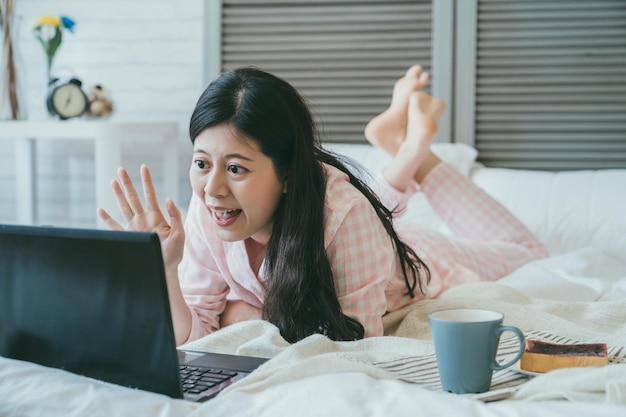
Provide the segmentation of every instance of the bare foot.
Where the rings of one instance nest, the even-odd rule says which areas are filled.
[[[407,114],[408,122],[406,126],[406,134],[405,139],[395,150],[396,154],[400,149],[411,148],[429,149],[438,129],[437,123],[445,110],[445,101],[422,92],[415,92],[410,94]]]
[[[429,74],[422,71],[421,65],[414,65],[407,70],[404,76],[395,83],[390,107],[385,111],[370,121],[365,128],[365,135],[369,142],[383,149],[387,152],[394,156],[399,146],[406,138],[408,119],[407,113],[409,106],[409,98],[412,93],[419,91],[429,83]]]
[[[383,148],[395,156],[393,162],[384,169],[383,174],[388,182],[390,184],[399,190],[404,190],[413,179],[420,182],[433,167],[441,161],[430,152],[430,146],[437,132],[437,122],[445,110],[445,104],[442,100],[421,92],[414,92],[410,94],[407,113],[408,122],[404,128],[406,138],[399,144],[392,133],[387,138],[381,138],[386,142]],[[388,118],[387,131],[393,133],[401,129],[398,121]]]

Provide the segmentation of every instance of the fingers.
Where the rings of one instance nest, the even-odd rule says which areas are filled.
[[[156,211],[160,210],[159,205],[154,186],[149,169],[145,164],[142,164],[140,170],[144,196],[146,203],[147,209],[152,211]]]
[[[133,214],[140,214],[144,211],[142,203],[138,194],[127,171],[123,168],[118,168],[118,174],[125,191],[126,191],[126,196],[124,199],[130,207],[131,211],[131,218]],[[117,198],[117,192],[116,195]],[[119,205],[119,199],[118,202]]]
[[[120,184],[117,180],[112,180],[111,185],[117,204],[123,217],[128,221],[132,218],[134,214],[132,209],[130,205],[127,200],[123,190]]]
[[[98,215],[108,227],[112,230],[124,230],[122,226],[115,220],[111,217],[107,211],[101,208],[97,210]]]
[[[141,215],[144,211],[143,204],[127,170],[120,167],[118,170],[119,181],[115,180],[112,181],[112,186],[117,203],[124,218],[129,221],[136,215]],[[159,207],[150,173],[146,165],[142,165],[140,173],[144,192],[148,210],[159,210]]]
[[[166,207],[168,214],[170,218],[170,223],[173,228],[183,228],[183,221],[182,216],[180,211],[171,198],[166,199]]]
[[[143,193],[145,201],[145,210],[141,199],[126,169],[120,167],[118,170],[119,180],[112,180],[111,184],[118,206],[123,217],[130,223],[133,219],[140,218],[145,218],[141,215],[152,213],[158,213],[156,219],[163,219],[157,197],[150,171],[146,165],[142,164],[140,170]],[[180,220],[180,212],[176,206],[171,202],[173,215]]]

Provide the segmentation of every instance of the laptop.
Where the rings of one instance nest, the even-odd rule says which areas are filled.
[[[160,244],[157,234],[133,232],[13,225],[0,225],[0,356],[37,363],[49,367],[57,368],[111,383],[195,401],[204,401],[217,395],[222,389],[247,375],[267,360],[262,358],[184,351],[176,348]]]

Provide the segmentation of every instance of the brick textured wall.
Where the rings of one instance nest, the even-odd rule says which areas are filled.
[[[191,149],[186,132],[189,115],[203,87],[203,1],[196,0],[16,0],[17,11],[21,18],[19,47],[23,72],[26,77],[26,95],[29,119],[35,120],[47,117],[44,104],[46,92],[45,56],[32,31],[38,17],[45,14],[71,16],[77,23],[75,34],[64,33],[63,43],[55,58],[53,73],[62,77],[74,75],[82,79],[86,88],[99,83],[108,89],[114,101],[116,110],[110,120],[157,121],[175,121],[179,123],[181,168],[179,178],[181,190],[177,203],[184,209],[191,194],[186,174]],[[39,217],[38,223],[63,226],[96,227],[93,161],[93,147],[85,143],[73,141],[39,143],[37,156]],[[10,223],[16,220],[15,205],[16,188],[14,178],[13,144],[4,141],[0,146],[0,222]],[[124,146],[123,164],[136,175],[140,163],[153,163],[157,187],[161,180],[157,150],[135,145]]]

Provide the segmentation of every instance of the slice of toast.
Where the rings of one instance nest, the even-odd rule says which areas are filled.
[[[527,340],[525,351],[520,361],[520,369],[532,372],[544,373],[556,369],[572,367],[603,366],[608,364],[607,345],[603,343],[581,344],[558,344],[534,340]]]

